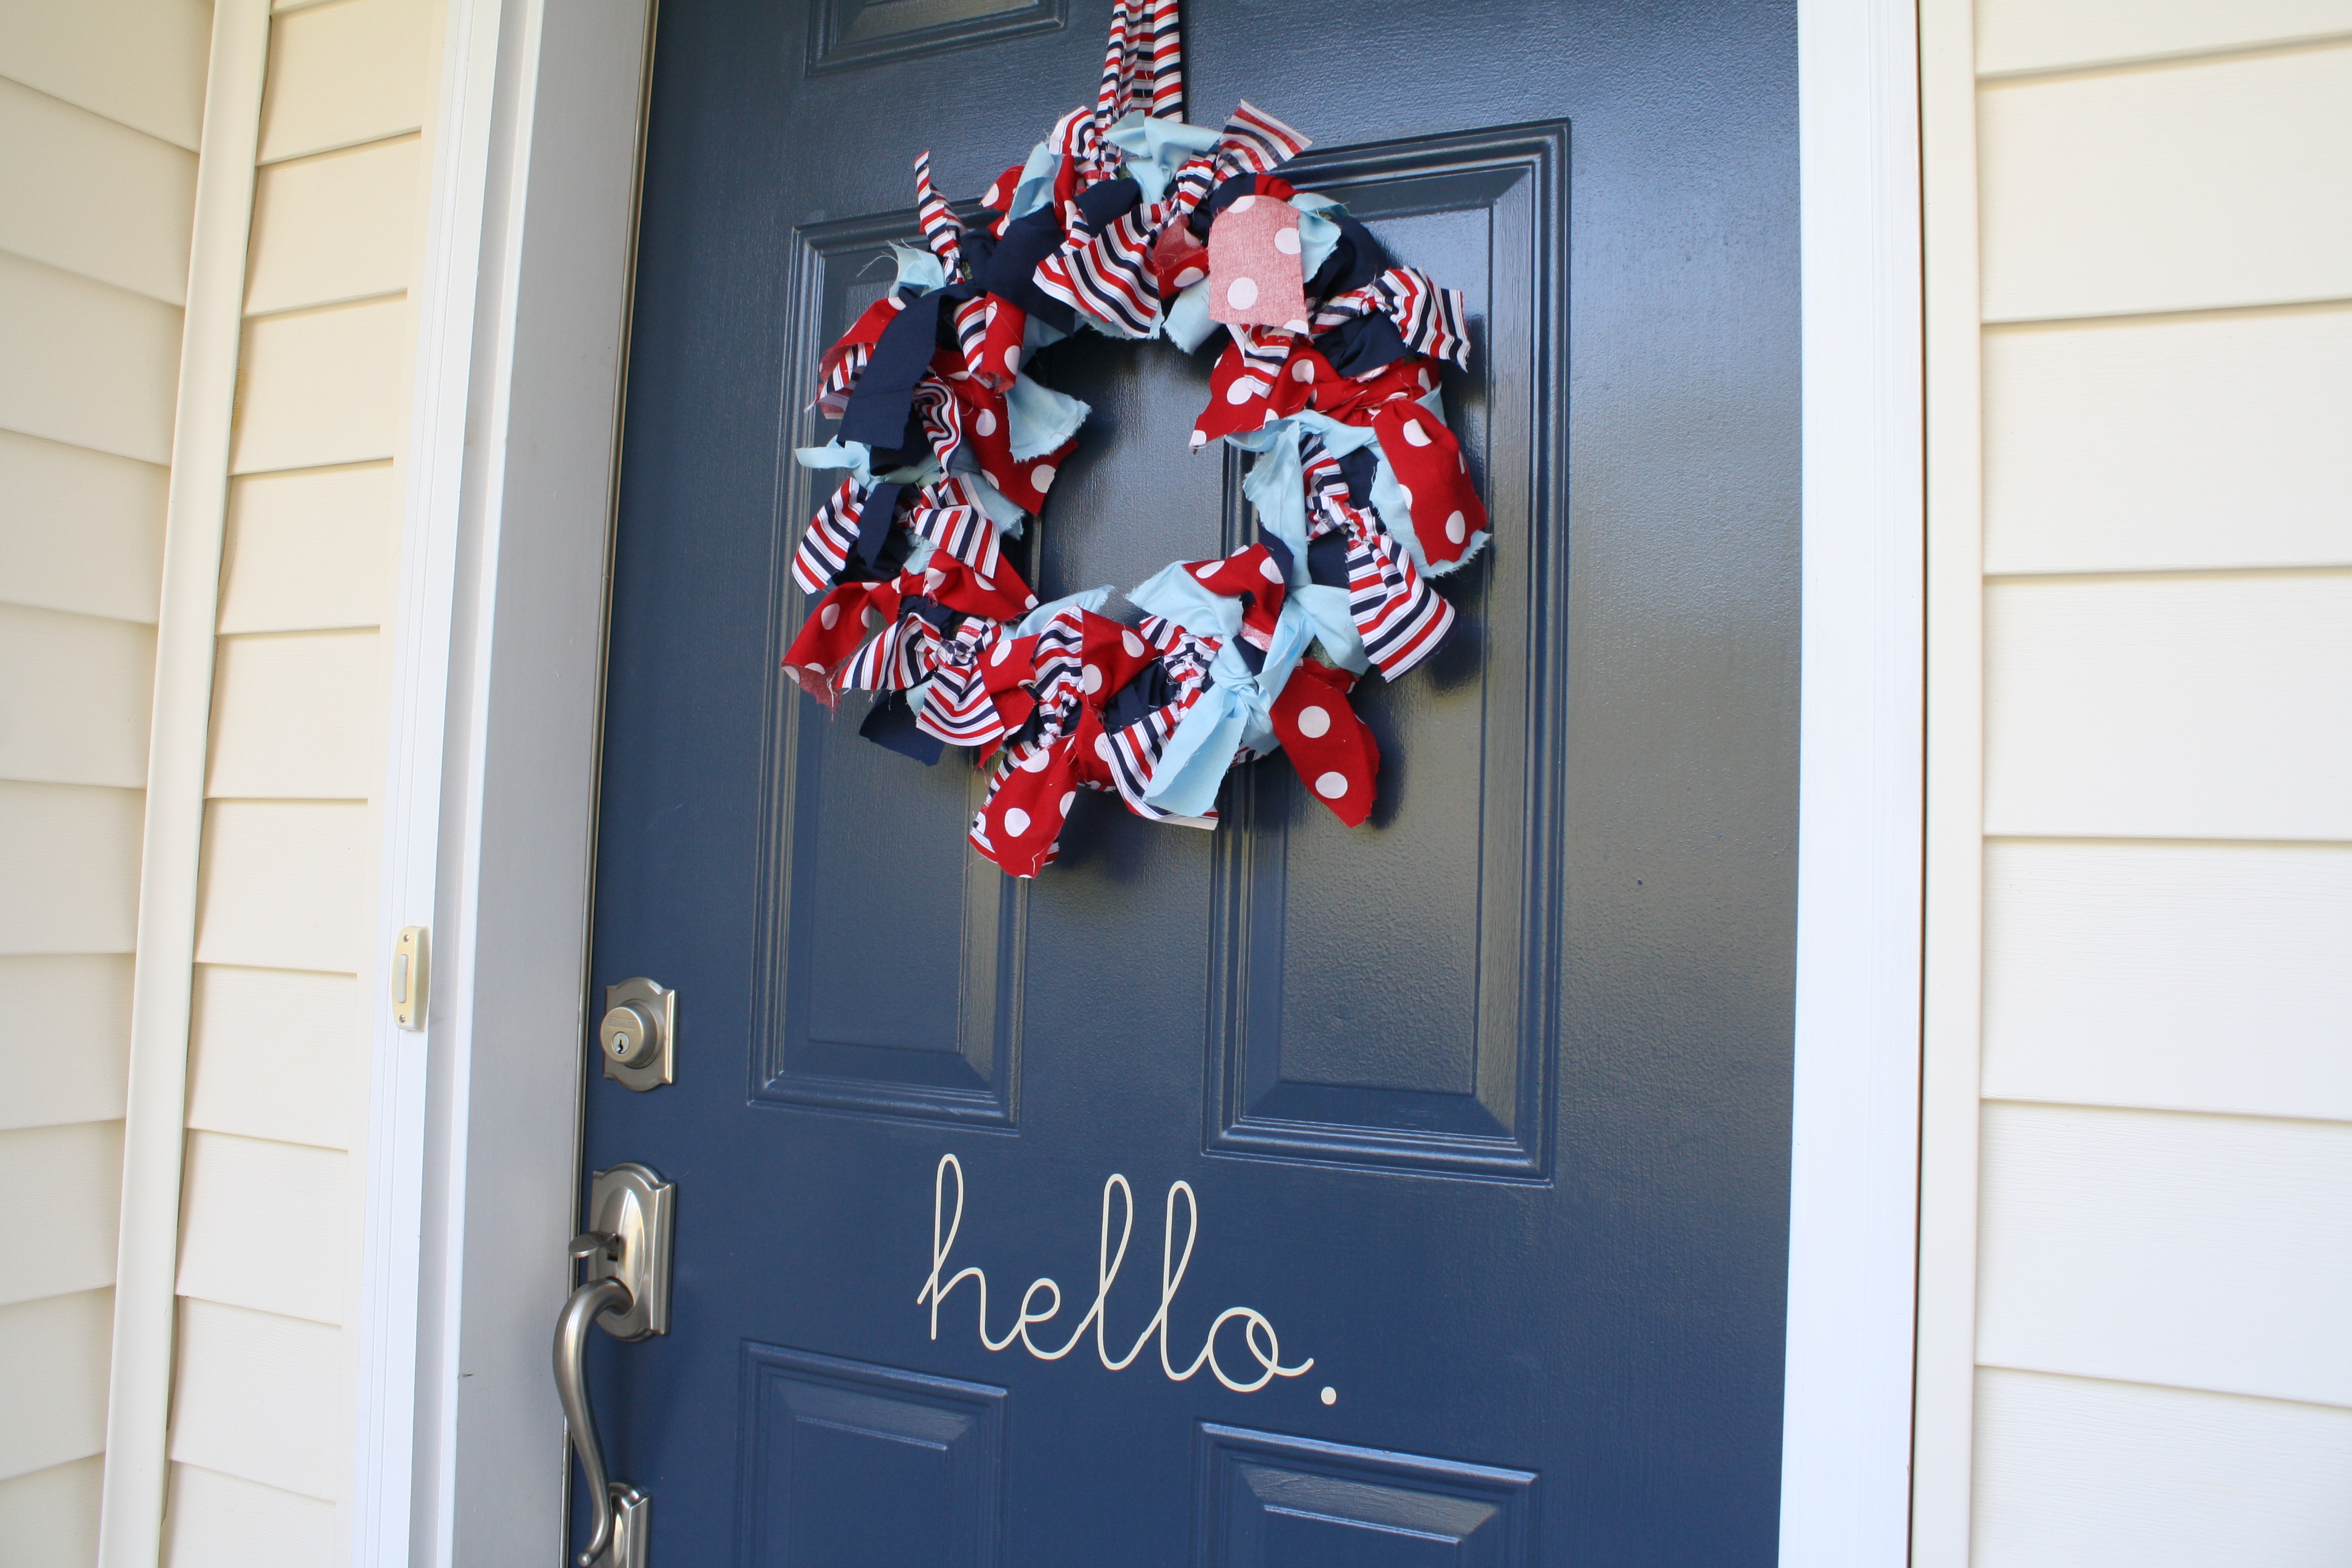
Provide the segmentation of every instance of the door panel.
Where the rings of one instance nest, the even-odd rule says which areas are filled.
[[[672,0],[656,41],[615,565],[593,980],[647,974],[679,990],[677,1083],[645,1095],[591,1081],[585,1166],[642,1160],[677,1186],[673,1331],[590,1356],[613,1468],[652,1496],[656,1563],[756,1564],[1765,1563],[1776,1547],[1794,888],[1797,457],[1795,42],[1792,5],[1466,0],[1442,8],[1198,0],[1184,14],[1189,118],[1213,125],[1244,96],[1317,140],[1285,176],[1344,201],[1395,254],[1469,296],[1475,354],[1446,402],[1494,520],[1489,551],[1438,584],[1461,616],[1450,645],[1401,681],[1358,689],[1384,761],[1373,820],[1345,830],[1272,758],[1229,782],[1213,834],[1143,823],[1106,795],[1083,801],[1039,880],[1010,882],[962,843],[982,788],[957,752],[929,769],[858,739],[856,699],[828,716],[775,669],[806,611],[787,564],[819,494],[788,451],[833,429],[803,407],[818,353],[885,285],[873,261],[915,230],[908,163],[925,147],[950,198],[976,193],[1095,88],[1107,12],[1099,2]],[[1235,460],[1187,452],[1210,359],[1080,336],[1037,355],[1032,374],[1094,411],[1016,564],[1046,598],[1229,551],[1255,538]]]

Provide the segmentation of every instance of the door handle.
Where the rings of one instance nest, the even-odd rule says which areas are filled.
[[[611,1479],[604,1463],[584,1376],[583,1362],[589,1327],[597,1322],[621,1340],[635,1340],[667,1332],[673,1187],[643,1165],[626,1163],[593,1176],[589,1228],[572,1240],[571,1258],[586,1263],[586,1278],[570,1294],[559,1316],[553,1345],[553,1373],[571,1438],[589,1494],[593,1520],[590,1541],[577,1560],[581,1568],[643,1568],[647,1560],[650,1499],[627,1483]]]

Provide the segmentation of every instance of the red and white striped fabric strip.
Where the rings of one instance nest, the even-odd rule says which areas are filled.
[[[1117,217],[1100,236],[1075,237],[1041,268],[1036,281],[1041,289],[1056,295],[1118,333],[1132,338],[1149,338],[1160,320],[1161,305],[1156,276],[1150,264],[1150,231],[1145,227],[1139,209]]]
[[[934,185],[929,164],[929,153],[928,149],[914,160],[919,205],[919,219],[927,245],[944,264],[951,279],[961,268],[961,226]]]
[[[1184,99],[1179,0],[1151,0],[1149,114],[1155,118],[1182,118]]]
[[[1217,173],[1219,180],[1237,174],[1269,173],[1311,145],[1311,140],[1243,100],[1223,127],[1217,153]]]
[[[1386,530],[1359,511],[1351,527],[1349,555],[1350,611],[1370,658],[1387,679],[1395,679],[1433,652],[1450,630],[1455,615],[1451,604],[1434,593]]]
[[[814,595],[829,585],[845,565],[857,539],[861,493],[855,477],[843,482],[813,518],[795,553],[792,568],[793,579],[803,594]]]
[[[993,578],[998,571],[1001,547],[997,527],[988,514],[975,504],[926,504],[933,489],[928,486],[905,521],[909,531],[955,559],[970,566],[982,577]]]
[[[871,344],[857,343],[845,347],[823,379],[812,405],[826,418],[838,420],[845,413],[848,400],[859,376],[871,358]]]
[[[1362,288],[1333,298],[1318,310],[1312,326],[1318,335],[1352,319],[1375,313],[1386,315],[1394,322],[1406,346],[1415,352],[1467,368],[1470,349],[1465,295],[1460,290],[1441,289],[1419,268],[1391,268]]]

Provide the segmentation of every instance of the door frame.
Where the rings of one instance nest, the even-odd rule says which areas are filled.
[[[418,313],[383,818],[360,1312],[353,1336],[352,1562],[373,1568],[560,1560],[570,1464],[546,1363],[574,1218],[604,620],[638,169],[655,0],[446,0]],[[1913,0],[1799,0],[1802,368],[1801,666],[1794,1088],[1780,1561],[1811,1568],[1893,1568],[1907,1560],[1913,1415],[1924,827],[1925,528],[1917,20]],[[434,979],[422,1036],[394,1026],[388,999],[393,937],[413,923],[433,931]]]

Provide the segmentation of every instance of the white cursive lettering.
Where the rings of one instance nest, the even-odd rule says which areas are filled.
[[[942,1155],[936,1169],[930,1272],[917,1301],[930,1308],[930,1338],[938,1339],[940,1309],[949,1294],[969,1279],[975,1285],[979,1340],[990,1352],[1003,1352],[1017,1341],[1037,1359],[1051,1361],[1068,1355],[1092,1327],[1100,1364],[1115,1373],[1130,1365],[1156,1334],[1162,1371],[1171,1381],[1187,1381],[1205,1364],[1226,1388],[1245,1394],[1263,1388],[1275,1377],[1298,1377],[1314,1366],[1312,1358],[1296,1366],[1281,1365],[1278,1336],[1270,1321],[1252,1307],[1228,1307],[1213,1320],[1199,1354],[1180,1372],[1171,1355],[1168,1319],[1200,1236],[1197,1200],[1190,1184],[1181,1180],[1171,1184],[1166,1198],[1159,1307],[1126,1353],[1114,1358],[1108,1344],[1108,1299],[1127,1255],[1134,1220],[1133,1194],[1124,1174],[1113,1173],[1104,1184],[1101,1204],[1096,1296],[1087,1311],[1058,1347],[1040,1347],[1029,1331],[1057,1317],[1063,1305],[1060,1286],[1049,1278],[1039,1278],[1024,1291],[1015,1319],[1000,1339],[988,1332],[987,1275],[977,1266],[967,1266],[941,1281],[963,1215],[965,1186],[960,1163],[952,1152]],[[1254,1380],[1238,1382],[1223,1368],[1217,1355],[1218,1338],[1225,1323],[1241,1321],[1245,1348],[1260,1368]],[[1181,1258],[1175,1253],[1174,1234],[1178,1194],[1184,1200],[1186,1233]],[[1120,1202],[1119,1237],[1115,1250],[1110,1240],[1114,1193]],[[950,1173],[954,1176],[953,1213],[949,1215],[946,1193]]]

